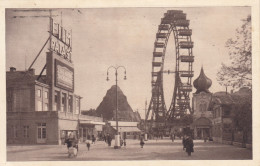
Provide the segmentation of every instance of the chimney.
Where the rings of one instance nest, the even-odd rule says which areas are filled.
[[[16,70],[16,68],[14,67],[10,67],[10,71],[13,72],[17,71]]]
[[[30,70],[29,68],[29,73],[33,75],[35,75],[35,70],[36,69],[32,68]]]

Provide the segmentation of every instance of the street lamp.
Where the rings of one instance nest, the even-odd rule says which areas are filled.
[[[118,81],[117,77],[118,75],[118,70],[119,68],[123,68],[124,70],[124,75],[125,73],[124,80],[128,79],[126,77],[126,68],[123,66],[113,67],[115,66],[110,66],[107,70],[107,79],[105,80],[109,81],[109,69],[113,68],[114,70],[115,68],[116,86],[116,131],[115,140],[115,144],[114,148],[116,149],[120,148],[120,136],[118,130],[118,120],[117,116],[118,112],[118,93],[117,95],[118,87],[117,83]]]

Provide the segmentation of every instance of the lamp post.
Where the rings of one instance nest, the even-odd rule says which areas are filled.
[[[144,138],[145,136],[145,141],[149,140],[147,139],[147,135],[146,122],[146,113],[147,105],[147,101],[146,99],[145,106],[145,118],[144,123],[145,129],[144,127],[145,134]]]
[[[123,68],[124,70],[124,75],[125,73],[124,80],[126,80],[126,68],[124,66],[120,66],[114,67],[115,66],[110,66],[109,68],[108,66],[107,73],[107,79],[105,80],[109,81],[109,71],[111,68],[115,69],[116,87],[116,131],[115,140],[115,144],[114,148],[116,149],[120,148],[120,136],[118,130],[118,116],[117,118],[118,112],[118,92],[117,94],[118,88],[118,84],[117,86],[118,78],[117,80],[118,73],[118,69]]]

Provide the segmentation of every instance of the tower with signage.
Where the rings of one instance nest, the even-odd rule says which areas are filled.
[[[46,73],[47,83],[50,87],[50,109],[56,111],[67,112],[71,112],[78,109],[73,109],[75,104],[77,105],[79,104],[72,101],[78,101],[74,96],[74,66],[71,59],[72,41],[71,30],[67,30],[58,24],[53,21],[53,19],[50,19],[50,46],[49,51],[46,56]]]

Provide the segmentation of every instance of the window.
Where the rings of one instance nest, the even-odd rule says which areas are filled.
[[[29,138],[29,131],[28,133],[29,129],[29,126],[24,126],[24,138]]]
[[[73,98],[72,100],[72,95],[69,95],[68,107],[68,111],[71,112],[73,112],[72,104]]]
[[[44,94],[44,98],[47,99],[48,99],[48,91],[45,91]]]
[[[39,88],[37,91],[37,96],[40,97],[41,97],[41,90]]]
[[[38,123],[38,139],[45,139],[46,137],[46,123]]]
[[[12,126],[13,130],[13,138],[17,138],[18,136],[18,127],[16,126]]]
[[[37,111],[42,111],[42,101],[39,101],[38,99],[37,106]]]
[[[44,111],[48,111],[48,103],[45,103],[44,106]]]
[[[66,99],[67,101],[66,94],[64,93],[62,93],[62,101],[61,108],[61,112],[65,112],[64,111],[66,112]]]
[[[53,108],[54,111],[58,111],[60,108],[60,92],[59,91],[55,91],[54,103]]]

